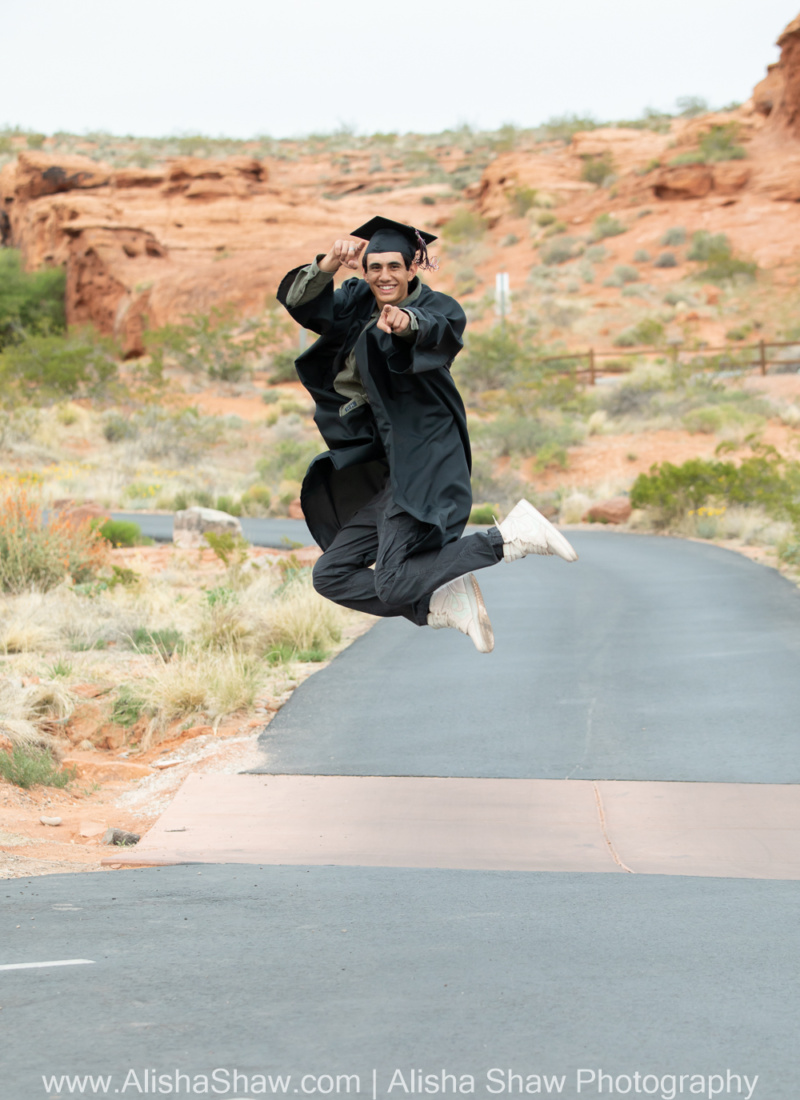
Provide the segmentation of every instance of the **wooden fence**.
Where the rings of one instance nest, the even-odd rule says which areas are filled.
[[[717,359],[716,368],[723,369],[758,370],[762,376],[767,374],[768,367],[772,365],[786,365],[787,360],[770,358],[768,353],[772,348],[798,348],[797,362],[800,369],[800,341],[761,341],[755,344],[718,347],[707,347],[696,349],[680,345],[671,345],[667,348],[651,348],[599,350],[591,348],[584,352],[545,357],[538,360],[541,364],[575,362],[576,366],[568,373],[586,374],[589,385],[595,385],[598,375],[603,373],[602,362],[604,358],[616,361],[613,373],[618,373],[617,363],[621,360],[648,357],[669,358],[676,366],[682,357],[690,354],[692,363],[705,359]],[[742,361],[743,353],[754,353],[751,362]],[[718,360],[722,356],[729,356],[728,362]],[[586,363],[585,367],[579,366],[582,361]]]

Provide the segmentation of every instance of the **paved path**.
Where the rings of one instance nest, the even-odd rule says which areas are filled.
[[[800,590],[775,572],[713,545],[666,538],[575,531],[570,536],[582,560],[570,566],[555,558],[532,558],[480,572],[480,581],[495,629],[494,654],[481,655],[457,632],[420,630],[404,620],[379,623],[322,672],[303,684],[262,737],[266,772],[315,774],[402,775],[800,783],[798,720],[800,653]]]
[[[312,544],[313,540],[304,521],[279,518],[255,518],[243,517],[241,521],[243,536],[254,545],[278,548],[284,548],[288,545],[297,544],[304,546]],[[146,513],[138,512],[114,512],[110,514],[113,519],[132,521],[139,525],[143,535],[150,537],[160,542],[172,542],[174,518],[172,514],[160,513]]]
[[[793,966],[800,947],[800,882],[787,880],[630,873],[624,869],[560,873],[493,869],[532,825],[531,808],[551,797],[574,799],[573,822],[589,814],[588,792],[661,791],[694,836],[716,791],[731,835],[742,821],[776,825],[783,798],[790,818],[797,803],[796,711],[800,624],[798,593],[777,575],[716,547],[583,531],[574,538],[583,560],[575,566],[535,558],[481,575],[499,643],[493,656],[478,656],[463,637],[383,622],[301,689],[264,734],[262,773],[232,778],[231,799],[259,785],[271,790],[270,861],[154,867],[117,874],[10,881],[0,885],[0,964],[92,960],[74,965],[0,971],[0,1080],[8,1100],[75,1095],[64,1081],[44,1091],[40,1074],[113,1073],[108,1089],[85,1095],[159,1095],[144,1070],[174,1076],[218,1073],[216,1090],[176,1093],[238,1097],[281,1094],[322,1095],[345,1093],[343,1074],[358,1075],[361,1095],[383,1097],[432,1094],[436,1081],[448,1096],[474,1076],[474,1095],[643,1096],[753,1096],[760,1100],[796,1100],[800,1090],[796,1035],[800,993]],[[377,851],[377,865],[315,865],[306,857],[327,838],[356,852]],[[448,867],[443,853],[481,848],[491,862]],[[386,853],[414,843],[428,866],[397,866]],[[357,791],[336,804],[335,784],[363,785],[375,812],[364,816]],[[301,841],[295,793],[304,789],[309,809]],[[447,799],[429,798],[430,783],[446,785]],[[201,824],[209,824],[226,806],[211,803]],[[586,861],[609,855],[592,841]],[[326,838],[311,835],[323,814]]]

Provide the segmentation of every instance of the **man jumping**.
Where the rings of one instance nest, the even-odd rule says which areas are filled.
[[[420,626],[452,627],[468,635],[481,653],[491,652],[495,639],[474,570],[533,554],[556,554],[570,562],[578,558],[568,541],[529,503],[522,499],[502,522],[484,532],[461,537],[471,510],[471,456],[464,405],[449,370],[461,347],[466,318],[457,301],[422,284],[416,271],[433,267],[426,248],[436,237],[386,218],[374,217],[308,265],[290,271],[281,283],[277,296],[295,320],[321,337],[295,361],[299,378],[315,401],[315,421],[329,449],[310,464],[300,498],[309,529],[323,551],[312,572],[315,590],[340,605],[383,617],[403,616]],[[365,278],[350,278],[334,291],[332,279],[341,266],[356,269],[361,261]]]

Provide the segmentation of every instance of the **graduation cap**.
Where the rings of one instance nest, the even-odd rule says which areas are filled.
[[[435,269],[439,266],[436,260],[428,259],[427,246],[438,238],[427,232],[381,216],[376,216],[352,232],[353,236],[369,241],[364,256],[374,252],[399,252],[411,263],[418,257],[419,265],[426,269]]]

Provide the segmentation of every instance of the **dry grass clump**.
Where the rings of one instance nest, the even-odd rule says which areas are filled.
[[[45,591],[56,586],[69,576],[78,583],[91,579],[108,559],[108,545],[105,539],[86,522],[74,523],[65,516],[51,516],[48,523],[44,522],[42,505],[35,495],[17,483],[7,481],[0,486],[0,591],[21,592],[33,587]]]
[[[0,732],[14,745],[38,745],[51,746],[54,740],[37,725],[43,719],[65,719],[73,712],[76,699],[62,683],[54,682],[24,685],[18,677],[7,676],[0,679]]]

